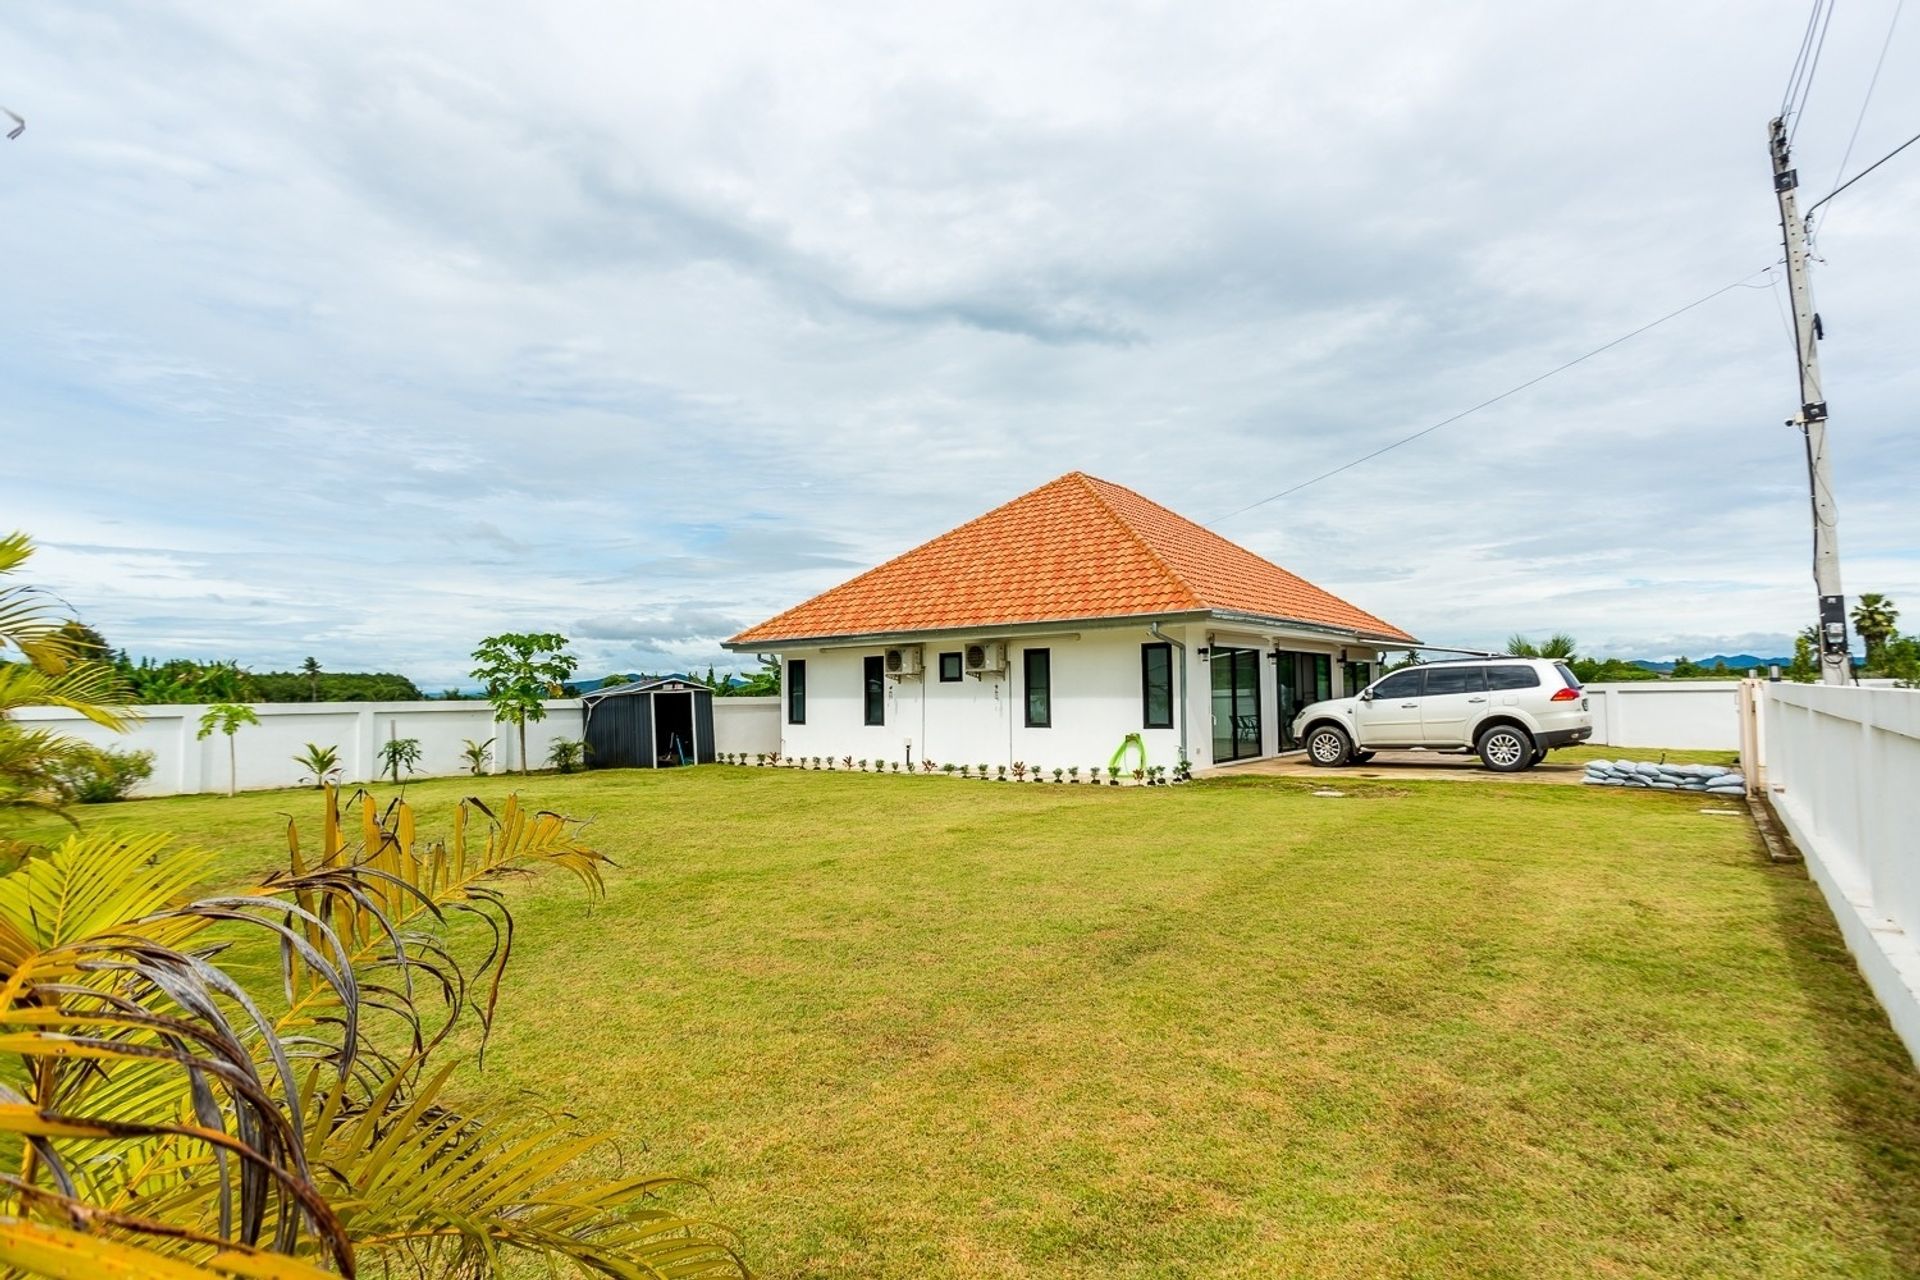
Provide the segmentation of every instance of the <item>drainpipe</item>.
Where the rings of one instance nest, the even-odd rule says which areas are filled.
[[[1149,633],[1157,640],[1170,644],[1179,654],[1179,708],[1178,719],[1180,758],[1192,764],[1188,753],[1187,720],[1188,677],[1187,662],[1187,646],[1182,642],[1163,632],[1159,621],[1155,620],[1148,624]]]

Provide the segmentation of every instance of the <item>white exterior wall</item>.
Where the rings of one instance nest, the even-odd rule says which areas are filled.
[[[1766,782],[1772,806],[1806,860],[1807,869],[1821,889],[1860,968],[1916,1062],[1920,1064],[1920,785],[1920,691],[1780,683],[1763,685],[1762,704],[1767,731]]]
[[[887,644],[785,650],[784,663],[800,659],[807,663],[807,723],[791,725],[782,706],[779,750],[784,756],[898,760],[931,758],[938,763],[999,766],[1019,761],[1045,769],[1105,767],[1128,733],[1141,735],[1150,765],[1175,766],[1180,748],[1179,694],[1182,650],[1173,648],[1176,712],[1174,728],[1144,729],[1141,646],[1157,640],[1142,624],[1035,634],[1006,639],[1009,660],[1006,673],[943,683],[937,678],[940,652],[964,652],[966,644],[1004,638],[993,633],[922,641],[926,666],[922,676],[886,682],[885,725],[864,724],[864,659],[884,654]],[[1237,632],[1194,624],[1166,626],[1164,634],[1185,645],[1187,750],[1195,769],[1211,765],[1212,709],[1208,660],[1197,655],[1212,634],[1218,644],[1260,649],[1260,700],[1264,754],[1274,753],[1278,742],[1273,664],[1265,657],[1277,640],[1271,633]],[[1025,727],[1024,652],[1031,647],[1049,649],[1053,720],[1050,728]],[[1279,638],[1282,647],[1334,655],[1334,693],[1340,696],[1339,646],[1317,639]],[[792,688],[789,667],[783,669],[783,690]],[[1355,658],[1378,656],[1353,648]]]
[[[416,777],[466,773],[461,754],[465,739],[494,740],[492,773],[518,768],[518,739],[514,725],[494,721],[491,705],[483,701],[257,704],[252,707],[261,724],[242,726],[234,739],[238,784],[242,790],[298,786],[304,774],[291,758],[309,743],[338,748],[343,783],[373,780],[379,746],[391,737],[419,739],[423,753]],[[196,737],[204,705],[142,706],[130,733],[116,734],[63,709],[28,707],[11,718],[25,728],[42,728],[115,749],[149,751],[156,757],[153,775],[134,792],[142,796],[225,792],[228,781],[228,740],[217,732],[202,741]],[[778,740],[779,700],[774,698],[715,698],[715,748],[721,752],[772,752]],[[582,738],[583,720],[578,699],[546,701],[546,720],[527,724],[527,753],[534,767],[543,767],[553,741]]]

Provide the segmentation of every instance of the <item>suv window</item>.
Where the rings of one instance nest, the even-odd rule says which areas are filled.
[[[1475,665],[1431,666],[1427,671],[1425,694],[1430,695],[1479,693],[1487,691],[1487,668]]]
[[[1421,668],[1394,673],[1373,686],[1372,691],[1376,698],[1407,698],[1420,696],[1423,678],[1427,673]]]
[[[1557,662],[1554,667],[1570,689],[1579,690],[1583,687],[1580,681],[1565,662]]]
[[[1541,682],[1537,670],[1529,665],[1514,664],[1486,667],[1489,688],[1496,691],[1522,689],[1539,687]]]

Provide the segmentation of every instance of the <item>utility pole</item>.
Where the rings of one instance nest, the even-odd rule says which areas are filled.
[[[1790,162],[1789,143],[1784,118],[1774,118],[1769,127],[1769,144],[1781,219],[1801,394],[1801,409],[1787,424],[1798,427],[1806,440],[1813,522],[1813,570],[1819,605],[1818,639],[1823,683],[1843,686],[1851,681],[1851,664],[1837,542],[1837,507],[1834,500],[1827,446],[1827,405],[1822,391],[1816,344],[1822,336],[1822,325],[1812,303],[1805,227],[1797,209],[1797,175]]]

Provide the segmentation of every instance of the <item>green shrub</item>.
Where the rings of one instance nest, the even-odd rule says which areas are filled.
[[[55,770],[57,786],[66,802],[87,804],[112,802],[126,798],[133,788],[153,774],[154,754],[146,751],[124,751],[107,748],[86,748],[69,754]]]
[[[584,741],[565,739],[559,739],[551,744],[548,755],[548,761],[559,773],[571,773],[581,766],[585,756],[586,747]]]

